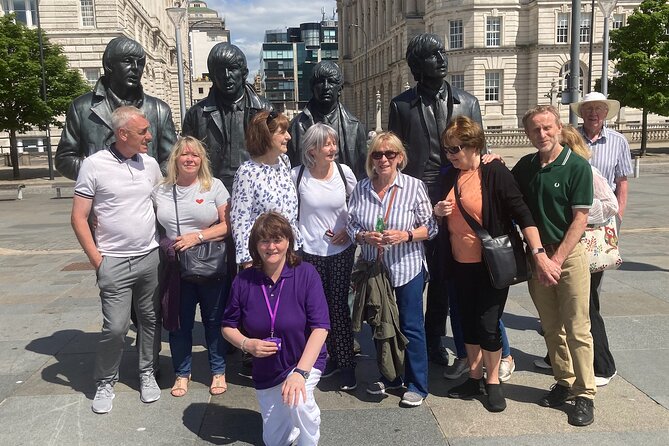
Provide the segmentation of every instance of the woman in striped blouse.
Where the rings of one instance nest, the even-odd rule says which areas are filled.
[[[396,296],[400,319],[400,329],[409,341],[405,355],[405,368],[404,383],[407,389],[402,398],[402,405],[412,407],[420,406],[427,395],[428,362],[424,327],[423,304],[422,298],[426,274],[426,264],[423,241],[436,237],[437,229],[425,184],[420,180],[400,173],[407,163],[406,152],[399,138],[391,132],[384,132],[377,135],[370,144],[365,167],[369,177],[359,182],[350,198],[348,233],[360,245],[363,260],[372,261],[380,257],[385,266]],[[392,383],[382,377],[367,388],[369,394],[383,394],[388,389],[400,388],[403,384],[401,378]]]

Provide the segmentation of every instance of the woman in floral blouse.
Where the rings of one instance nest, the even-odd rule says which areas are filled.
[[[299,249],[302,244],[302,238],[297,225],[298,204],[296,191],[290,175],[291,165],[286,153],[288,140],[292,139],[287,131],[289,122],[285,116],[274,111],[270,112],[265,111],[256,114],[250,122],[246,132],[246,145],[251,158],[240,166],[234,177],[230,214],[233,238],[235,243],[237,263],[243,267],[249,266],[252,260],[249,252],[248,243],[251,230],[257,217],[266,212],[275,211],[287,218],[294,232],[296,244],[295,249]]]

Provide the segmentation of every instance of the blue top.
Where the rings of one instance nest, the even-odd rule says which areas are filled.
[[[295,267],[285,266],[276,284],[259,268],[249,268],[239,273],[234,279],[229,300],[222,318],[222,326],[243,329],[246,335],[251,338],[263,339],[270,336],[270,317],[261,286],[266,285],[272,311],[276,302],[277,294],[281,288],[280,300],[276,316],[274,336],[282,339],[282,349],[274,355],[263,358],[253,357],[252,377],[257,389],[267,389],[282,383],[293,369],[297,366],[312,330],[318,328],[330,329],[329,313],[320,277],[314,267],[310,263],[302,262]],[[314,366],[317,370],[323,371],[326,360],[326,348],[324,344]]]

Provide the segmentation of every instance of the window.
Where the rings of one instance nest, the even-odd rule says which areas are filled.
[[[94,27],[95,25],[94,9],[93,0],[80,0],[80,6],[81,14],[82,26],[87,27]]]
[[[450,75],[450,80],[451,86],[456,88],[463,89],[464,89],[464,74],[460,73],[455,74],[455,73]]]
[[[625,19],[624,14],[613,14],[612,17],[612,29],[619,29],[624,26],[625,22]]]
[[[579,37],[579,42],[582,43],[589,43],[590,39],[590,18],[589,16],[587,17],[582,17],[581,20],[580,30]]]
[[[334,29],[324,29],[323,32],[323,42],[326,43],[337,43],[336,30]]]
[[[84,76],[89,85],[94,86],[98,80],[100,76],[100,72],[99,68],[84,68],[83,71]]]
[[[501,17],[486,17],[486,47],[499,47],[501,44]]]
[[[556,39],[556,43],[568,43],[569,27],[569,13],[559,13],[557,18]]]
[[[500,102],[501,78],[501,73],[496,71],[492,72],[485,72],[485,102]]]
[[[2,5],[7,13],[16,13],[16,20],[28,26],[37,26],[36,4],[36,0],[5,0]]]
[[[450,49],[459,49],[463,48],[463,20],[450,20],[449,23],[449,43]]]
[[[559,73],[560,79],[559,91],[561,92],[569,89],[570,67],[570,61],[564,64]],[[583,92],[584,78],[583,80],[584,74],[583,69],[579,67],[579,89],[581,93]]]

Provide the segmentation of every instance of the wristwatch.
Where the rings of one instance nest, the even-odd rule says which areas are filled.
[[[533,255],[536,255],[540,253],[544,253],[546,252],[544,248],[542,247],[538,247],[540,248],[535,248],[531,251]]]
[[[198,238],[200,243],[203,243],[204,241],[204,237],[202,233],[200,231],[197,236]]]
[[[305,380],[305,381],[308,380],[309,376],[310,376],[310,372],[304,370],[298,369],[300,368],[296,368],[292,371],[295,373],[297,373],[301,375]]]

